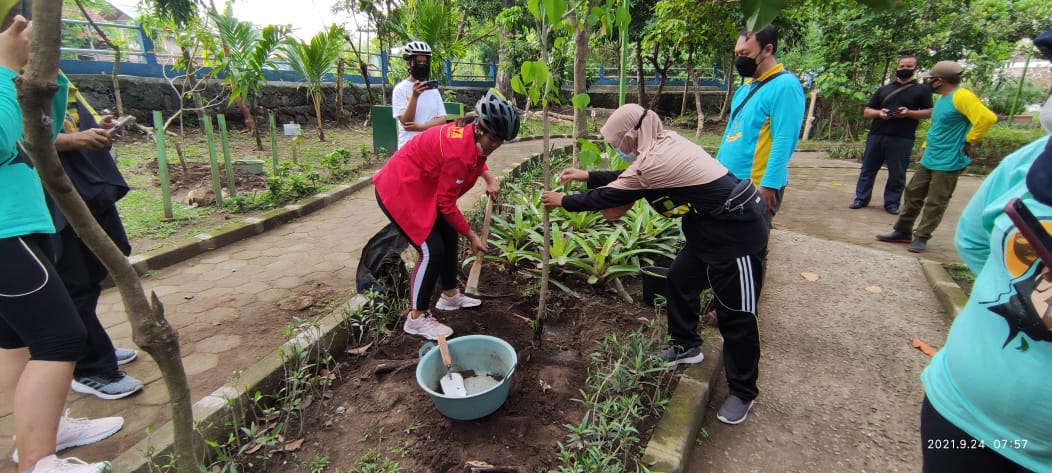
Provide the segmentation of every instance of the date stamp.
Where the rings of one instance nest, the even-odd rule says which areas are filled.
[[[995,439],[988,441],[973,439],[927,439],[925,448],[931,450],[968,450],[990,448],[995,450],[1008,449],[1015,449],[1017,450],[1026,449],[1029,443],[1027,439]]]

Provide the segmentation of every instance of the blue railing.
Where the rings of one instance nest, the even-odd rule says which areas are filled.
[[[123,44],[119,73],[123,75],[158,78],[179,76],[184,73],[173,67],[180,58],[177,47],[166,39],[155,41],[137,24],[95,23],[114,39],[119,38]],[[114,52],[108,48],[96,47],[100,41],[84,20],[63,19],[64,28],[86,29],[81,38],[86,44],[62,47],[60,68],[68,74],[110,74],[113,68]],[[442,69],[443,84],[455,87],[491,87],[496,82],[497,64],[444,60]],[[391,66],[392,57],[385,52],[366,54],[370,84],[391,83],[405,75],[401,61],[396,69]],[[617,67],[588,67],[587,76],[588,84],[604,86],[618,84]],[[277,63],[277,70],[265,71],[264,76],[269,81],[303,82],[303,78],[289,68],[287,64]],[[714,66],[697,79],[698,86],[724,88],[722,73]],[[366,83],[356,64],[348,64],[343,80],[357,84]],[[683,86],[686,82],[686,76],[681,67],[671,72],[665,83],[668,87]],[[645,82],[646,86],[657,86],[661,77],[650,71]],[[201,68],[196,72],[201,76],[211,76],[211,68]],[[628,76],[628,85],[635,86],[637,82],[633,73]],[[328,74],[323,78],[327,82],[336,82],[335,74]]]

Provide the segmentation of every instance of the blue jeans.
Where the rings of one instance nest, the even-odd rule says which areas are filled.
[[[884,193],[884,208],[898,207],[906,184],[906,174],[914,141],[913,137],[901,137],[877,135],[870,134],[867,140],[865,147],[861,170],[856,187],[856,200],[866,205],[870,202],[876,176],[882,165],[886,163],[888,168],[888,178]]]

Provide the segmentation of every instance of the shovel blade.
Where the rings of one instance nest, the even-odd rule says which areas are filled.
[[[461,374],[451,372],[441,378],[440,383],[443,392],[447,397],[460,398],[467,397],[467,393],[463,378]]]

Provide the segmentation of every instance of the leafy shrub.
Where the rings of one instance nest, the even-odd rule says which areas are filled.
[[[1018,101],[1016,103],[1016,95],[1020,92],[1018,79],[1013,78],[1006,80],[1001,80],[981,89],[975,91],[986,106],[996,113],[1003,115],[1015,115],[1025,112],[1027,105],[1042,103],[1047,98],[1048,92],[1047,88],[1041,87],[1029,80],[1024,82]]]

